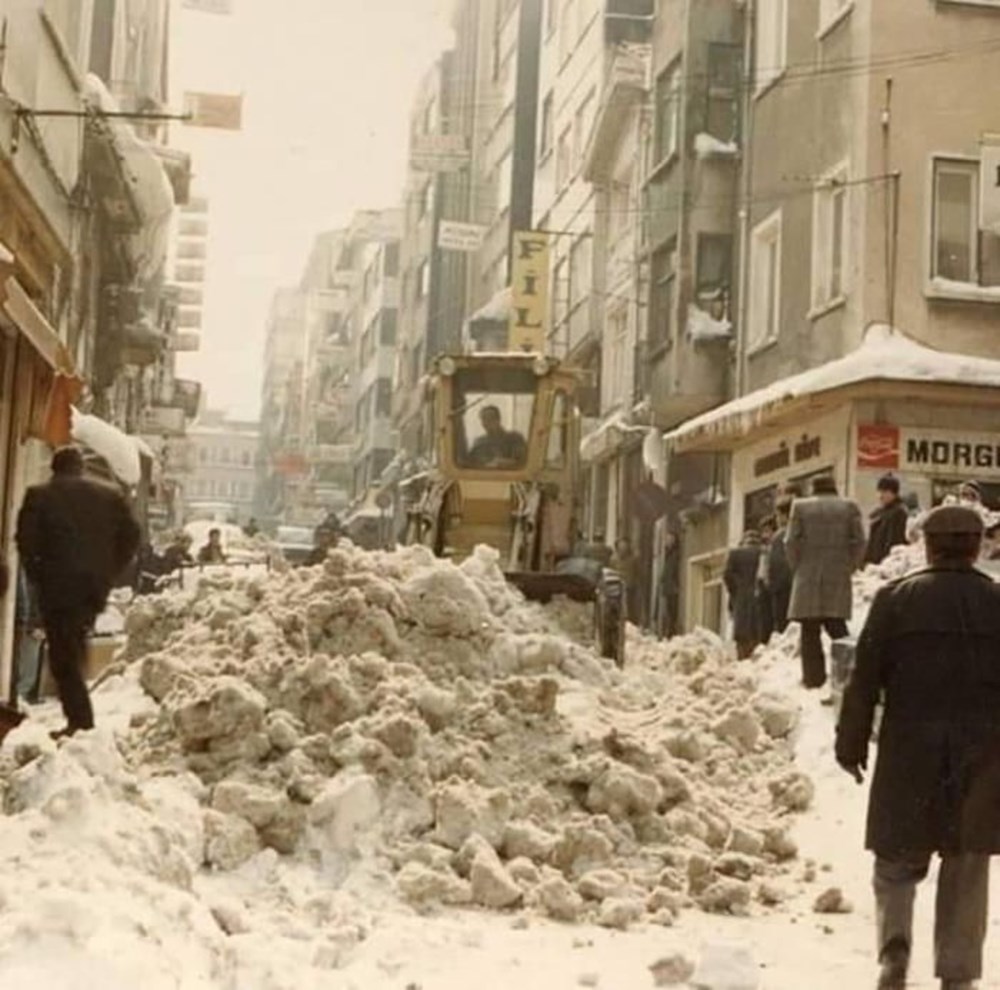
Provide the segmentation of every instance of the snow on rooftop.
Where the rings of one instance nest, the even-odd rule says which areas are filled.
[[[694,441],[697,437],[739,436],[747,433],[771,411],[802,397],[830,391],[865,382],[883,381],[919,383],[957,384],[985,387],[1000,387],[1000,360],[996,360],[935,350],[918,343],[895,329],[883,324],[875,324],[868,328],[861,346],[846,355],[733,400],[688,421],[665,437],[673,443]]]

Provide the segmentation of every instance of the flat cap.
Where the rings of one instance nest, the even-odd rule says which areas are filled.
[[[923,528],[927,535],[965,534],[982,535],[984,531],[984,525],[983,520],[979,513],[972,509],[961,506],[951,505],[944,505],[931,510],[926,517]]]

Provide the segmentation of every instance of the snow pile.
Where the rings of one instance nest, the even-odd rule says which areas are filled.
[[[775,903],[774,888],[797,852],[788,832],[791,814],[808,807],[812,785],[792,768],[791,742],[799,712],[785,697],[760,691],[752,667],[733,663],[717,637],[703,633],[662,644],[635,637],[626,674],[599,658],[581,641],[589,632],[589,611],[574,605],[530,605],[506,584],[492,552],[482,550],[459,567],[436,560],[422,548],[370,555],[349,548],[335,551],[324,567],[256,578],[214,577],[193,592],[144,601],[129,615],[129,656],[139,664],[142,686],[161,705],[124,740],[130,762],[148,774],[198,778],[204,840],[200,864],[223,871],[244,868],[266,854],[335,862],[346,874],[370,871],[421,911],[442,904],[525,910],[555,918],[623,928],[643,918],[669,925],[686,906],[745,915],[754,903]]]

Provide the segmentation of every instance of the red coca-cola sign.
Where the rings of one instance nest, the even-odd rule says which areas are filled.
[[[900,429],[894,426],[875,424],[863,424],[858,427],[857,444],[858,468],[887,470],[898,469],[900,461]]]

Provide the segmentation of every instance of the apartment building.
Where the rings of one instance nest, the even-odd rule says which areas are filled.
[[[892,470],[925,507],[969,475],[990,486],[1000,483],[996,456],[1000,424],[990,383],[997,380],[1000,287],[995,93],[1000,85],[1000,6],[947,0],[930,3],[854,0],[758,0],[747,94],[749,142],[743,174],[742,283],[736,373],[737,399],[682,425],[667,437],[675,467],[696,456],[713,456],[724,469],[719,501],[726,531],[702,535],[704,554],[688,564],[687,622],[716,622],[720,608],[719,573],[726,543],[771,510],[777,485],[833,471],[842,490],[869,505],[880,473]]]
[[[223,412],[206,410],[189,429],[187,443],[189,449],[187,459],[191,471],[185,480],[185,519],[218,518],[220,506],[226,506],[229,520],[243,525],[253,516],[257,458],[259,450],[259,428],[257,423],[231,420]]]
[[[352,273],[348,309],[354,358],[353,378],[354,440],[352,493],[354,508],[366,509],[369,498],[373,497],[383,473],[395,457],[398,449],[392,422],[392,395],[397,346],[400,288],[400,240],[403,219],[399,210],[363,211],[356,215],[345,236],[338,269]]]

